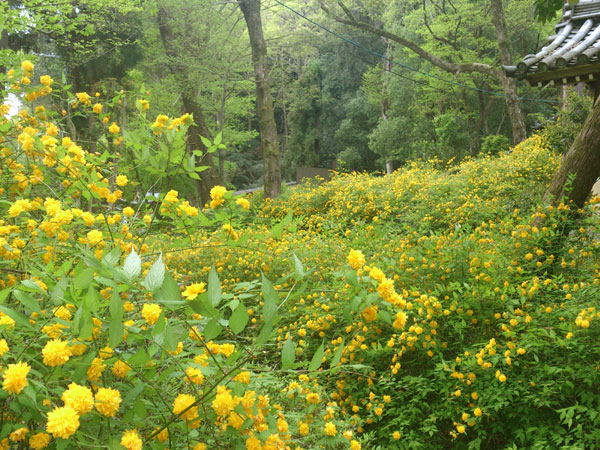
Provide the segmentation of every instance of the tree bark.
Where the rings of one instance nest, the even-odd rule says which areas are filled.
[[[544,196],[544,202],[551,202],[556,205],[563,201],[572,201],[579,207],[583,206],[590,193],[595,182],[600,174],[600,153],[599,149],[600,139],[600,101],[596,100],[594,106],[581,131],[562,160],[561,166],[554,176]],[[572,183],[568,182],[572,176]]]
[[[499,81],[506,96],[506,101],[511,119],[514,141],[519,142],[526,138],[526,130],[519,101],[517,97],[516,81],[506,77],[501,69],[484,63],[455,63],[440,58],[426,50],[411,40],[385,30],[356,18],[342,0],[335,0],[344,12],[345,17],[341,17],[335,14],[329,7],[324,4],[324,0],[319,0],[321,8],[337,22],[352,26],[388,39],[407,48],[437,67],[455,75],[462,73],[480,73],[492,76]],[[503,20],[504,16],[501,3],[499,3],[502,20],[501,28],[503,32],[504,40],[498,45],[508,51],[506,36],[506,27]],[[511,64],[509,52],[508,54],[508,64]],[[500,47],[501,59],[503,51]],[[493,3],[501,0],[492,0]]]
[[[267,52],[263,34],[260,10],[261,4],[259,0],[240,0],[239,5],[247,24],[252,52],[256,85],[257,106],[264,168],[263,172],[264,198],[273,198],[279,196],[281,192],[280,156],[277,131],[274,116],[273,104],[271,96],[266,56]]]
[[[499,80],[506,95],[506,102],[513,132],[513,143],[517,144],[527,138],[526,127],[517,90],[516,80],[512,78],[508,78],[502,73]],[[491,4],[492,20],[496,29],[498,45],[500,52],[500,58],[503,65],[508,65],[512,64],[512,59],[508,45],[508,41],[502,0],[491,0]]]
[[[201,173],[201,180],[195,180],[196,191],[200,202],[204,204],[210,201],[210,191],[218,182],[218,175],[215,168],[212,154],[206,152],[206,147],[202,141],[200,136],[210,139],[210,133],[206,124],[202,108],[193,95],[194,90],[185,85],[185,68],[175,63],[179,55],[175,43],[175,38],[172,30],[168,22],[168,14],[164,7],[158,6],[157,22],[163,44],[166,54],[169,59],[168,65],[170,70],[175,76],[180,84],[182,101],[185,112],[192,114],[195,122],[188,128],[188,148],[190,151],[199,150],[203,151],[203,156],[196,159],[196,166],[206,166],[209,168]]]
[[[1,33],[0,34],[0,50],[7,50],[8,48],[8,33],[6,29],[2,29]],[[0,82],[0,101],[2,101],[5,97],[6,96],[5,91],[5,84],[2,82]],[[6,67],[2,65],[1,67],[0,65],[0,73],[5,74],[6,72]]]

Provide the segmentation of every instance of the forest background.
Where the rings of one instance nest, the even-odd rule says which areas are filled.
[[[294,181],[298,166],[354,171],[385,172],[401,167],[409,160],[439,158],[443,165],[482,153],[496,153],[523,139],[525,134],[547,123],[566,104],[567,94],[555,87],[532,88],[500,75],[500,66],[541,48],[553,27],[534,20],[534,0],[498,2],[407,0],[392,2],[354,1],[340,4],[355,11],[357,21],[400,36],[419,47],[421,54],[387,37],[342,22],[348,18],[336,2],[298,1],[262,3],[262,19],[268,54],[268,71],[281,157],[283,180]],[[126,114],[135,110],[137,93],[146,92],[150,115],[193,113],[199,128],[192,130],[211,140],[218,135],[225,146],[201,162],[210,167],[199,182],[181,177],[173,186],[190,198],[206,201],[208,188],[217,183],[240,190],[262,185],[263,167],[250,43],[242,11],[234,2],[193,1],[185,2],[101,1],[44,3],[37,1],[3,3],[7,17],[2,43],[3,66],[9,67],[15,51],[37,54],[37,69],[58,80],[63,79],[71,92],[108,93],[124,91],[115,119],[126,132],[135,133],[135,123],[127,123]],[[66,120],[73,138],[90,142],[93,152],[103,131],[100,119],[78,117],[78,112],[69,110],[65,95],[60,107],[70,112]],[[556,143],[564,152],[576,132],[563,123]],[[576,98],[569,117],[576,122],[584,121],[588,105]],[[141,156],[126,144],[120,148],[124,164],[135,164]],[[138,173],[142,189],[159,192],[150,175]],[[190,150],[205,149],[198,139],[189,143]],[[61,103],[55,96],[42,101]],[[500,18],[506,35],[500,33]],[[437,65],[428,55],[443,62]]]

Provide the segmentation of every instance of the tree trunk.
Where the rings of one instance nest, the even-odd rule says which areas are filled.
[[[270,90],[266,56],[267,52],[263,34],[260,12],[260,0],[240,0],[239,5],[247,24],[252,52],[256,85],[256,91],[259,126],[261,138],[264,169],[263,172],[264,198],[273,198],[279,196],[281,191],[280,154],[272,100]]]
[[[544,202],[551,202],[556,205],[563,201],[573,201],[578,207],[582,207],[590,193],[593,186],[600,174],[600,152],[598,148],[600,141],[600,101],[596,100],[594,106],[581,131],[562,160],[561,166],[553,178],[544,196]],[[572,183],[567,182],[573,176]]]
[[[508,78],[502,73],[499,80],[506,95],[506,102],[513,133],[513,143],[517,144],[527,138],[526,127],[517,90],[516,80],[512,78]],[[512,65],[512,59],[508,45],[507,33],[502,0],[491,0],[491,6],[492,20],[496,29],[497,38],[501,62],[505,65]]]
[[[178,50],[175,46],[176,42],[173,32],[168,22],[168,15],[164,7],[159,6],[157,15],[156,16],[162,42],[169,60],[168,65],[170,70],[176,77],[180,85],[182,102],[185,112],[192,114],[195,122],[188,128],[188,147],[189,151],[201,150],[204,153],[202,157],[196,159],[196,166],[208,166],[208,169],[201,173],[201,180],[195,180],[196,191],[202,205],[206,203],[210,200],[210,189],[218,183],[218,175],[215,168],[212,154],[206,153],[206,147],[199,136],[203,136],[210,139],[210,133],[206,124],[203,112],[201,107],[194,97],[195,90],[185,84],[185,68],[175,62],[180,58]]]
[[[2,29],[0,36],[0,51],[7,50],[8,48],[8,33],[6,29]],[[5,86],[3,82],[0,82],[0,101],[2,101],[5,97]],[[1,67],[0,65],[0,73],[5,74],[6,72],[6,67],[2,65]]]

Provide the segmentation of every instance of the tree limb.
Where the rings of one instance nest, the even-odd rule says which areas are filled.
[[[392,33],[355,18],[351,13],[345,17],[338,16],[330,8],[325,5],[323,0],[318,0],[322,10],[339,23],[352,26],[388,39],[397,43],[407,48],[437,67],[450,73],[457,75],[461,73],[480,73],[492,76],[497,79],[501,79],[503,75],[501,70],[490,65],[482,63],[466,63],[458,64],[447,61],[440,58],[427,51],[414,42],[401,36]],[[337,0],[338,5],[343,5],[342,0]],[[344,4],[344,12],[348,9]]]

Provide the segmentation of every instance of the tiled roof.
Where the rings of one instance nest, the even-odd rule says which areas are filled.
[[[572,5],[568,4],[564,6],[562,20],[555,28],[556,33],[548,38],[547,44],[536,54],[528,55],[515,66],[502,66],[507,76],[524,79],[533,85],[543,85],[549,83],[565,84],[575,82],[596,80],[600,78],[600,0],[580,0],[578,4]]]

